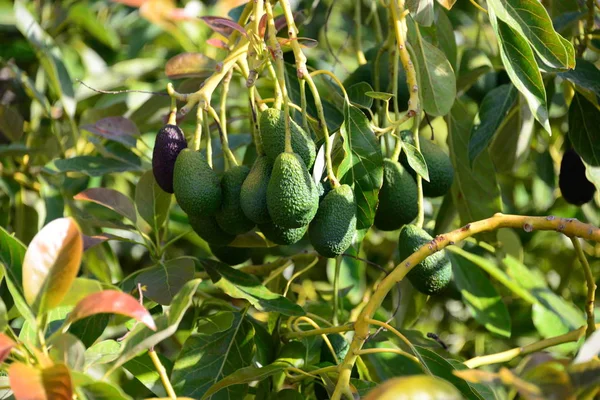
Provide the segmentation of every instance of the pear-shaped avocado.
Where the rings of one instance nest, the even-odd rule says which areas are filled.
[[[317,252],[325,257],[334,257],[343,253],[352,243],[356,230],[356,203],[354,193],[352,189],[349,185],[344,184],[331,190],[324,198],[320,204],[317,214],[309,227],[309,236],[311,243]]]
[[[296,153],[281,153],[275,160],[267,191],[267,206],[273,223],[283,228],[299,228],[308,225],[315,215],[318,207],[318,192],[314,182],[301,158]]]
[[[366,395],[362,400],[412,400],[416,399],[429,400],[462,400],[464,398],[460,391],[449,382],[439,377],[430,375],[411,375],[407,376],[397,377],[389,379],[377,386]]]
[[[444,249],[427,257],[420,263],[411,269],[407,275],[408,279],[417,290],[428,295],[433,295],[438,293],[446,287],[452,278],[452,271],[451,264]],[[416,251],[422,246],[434,240],[426,231],[413,225],[405,225],[400,231],[398,248],[400,260],[404,260]]]
[[[183,132],[178,126],[168,124],[161,128],[157,135],[153,151],[152,164],[153,173],[156,181],[160,188],[168,193],[173,193],[173,177],[175,165],[178,155],[182,150],[187,148],[187,142]]]
[[[308,228],[308,225],[298,228],[283,228],[274,224],[273,222],[268,222],[263,224],[259,224],[258,226],[260,230],[268,240],[279,245],[290,245],[296,243],[302,239]]]
[[[242,185],[240,194],[241,206],[244,213],[249,219],[258,224],[267,223],[271,218],[268,212],[267,202],[266,198],[268,185],[271,175],[273,165],[269,158],[265,156],[259,156],[255,161],[248,175]]]
[[[240,198],[241,189],[244,182],[250,171],[247,166],[240,165],[228,169],[224,174],[221,181],[222,195],[222,203],[221,207],[217,212],[215,216],[218,223],[224,231],[235,235],[247,232],[255,226],[254,222],[247,218],[242,209]]]
[[[202,216],[214,215],[221,205],[221,185],[218,177],[201,153],[190,149],[184,149],[179,155],[175,164],[173,185],[176,199],[183,211],[189,215]]]
[[[270,108],[261,113],[259,124],[263,148],[266,155],[273,161],[277,156],[285,151],[285,121],[283,111],[274,108]],[[316,157],[316,151],[314,143],[309,134],[290,117],[290,124],[291,142],[293,151],[301,157],[308,169],[312,167]]]
[[[563,197],[568,203],[580,206],[592,200],[596,189],[594,185],[586,178],[586,168],[579,155],[572,148],[564,152],[560,167],[559,180],[559,185]]]
[[[190,215],[188,216],[190,225],[199,236],[208,243],[212,245],[225,246],[232,242],[235,238],[235,235],[225,232],[219,225],[216,220],[215,216]]]
[[[210,249],[213,254],[218,260],[231,266],[238,265],[250,259],[251,255],[251,248],[245,248],[226,246],[221,246],[209,244]]]
[[[383,185],[379,193],[379,204],[375,215],[374,224],[378,229],[385,231],[391,231],[399,229],[402,225],[407,224],[417,217],[418,211],[418,199],[416,183],[412,177],[399,162],[385,158],[384,163],[384,174]]]

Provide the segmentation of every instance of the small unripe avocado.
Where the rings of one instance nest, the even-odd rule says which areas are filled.
[[[460,391],[449,382],[439,377],[427,375],[412,375],[410,376],[398,377],[390,379],[377,386],[364,397],[363,400],[413,400],[417,399],[422,400],[462,400],[463,397]]]
[[[424,197],[437,197],[445,195],[450,189],[452,185],[454,176],[454,169],[451,161],[448,155],[439,147],[429,140],[421,138],[419,143],[421,152],[425,160],[428,169],[430,181],[422,180],[423,190]],[[406,155],[403,151],[399,159],[403,166],[416,178],[416,174],[409,165]],[[408,135],[403,135],[404,139],[413,145],[412,137]]]
[[[212,245],[225,246],[232,242],[235,238],[235,236],[224,231],[217,222],[215,216],[190,215],[188,216],[190,225],[199,236],[208,243]]]
[[[379,204],[375,215],[374,224],[378,229],[385,231],[391,231],[399,229],[403,225],[409,223],[417,217],[418,211],[418,199],[416,183],[413,178],[404,168],[399,162],[385,158],[384,163],[384,174],[383,185],[379,193]]]
[[[152,164],[153,173],[156,181],[160,188],[168,193],[173,193],[173,177],[176,160],[179,154],[182,150],[187,148],[187,142],[183,132],[178,126],[168,124],[161,128],[157,135],[153,151]]]
[[[356,232],[356,203],[354,193],[352,189],[349,185],[345,184],[331,190],[324,198],[320,204],[318,211],[314,219],[309,226],[309,237],[312,245],[319,254],[325,257],[334,257],[343,253],[351,244]]]
[[[242,263],[250,259],[251,255],[251,249],[247,248],[243,248],[227,246],[221,246],[209,244],[210,249],[213,254],[218,260],[231,266],[234,266]]]
[[[579,155],[572,148],[564,152],[560,168],[559,181],[559,185],[563,197],[568,203],[580,206],[592,200],[596,189],[594,185],[586,178],[586,168]]]
[[[266,155],[273,161],[277,156],[285,151],[285,120],[283,111],[274,108],[270,108],[261,113],[260,120],[260,130],[263,148]],[[316,157],[316,151],[314,143],[309,134],[290,117],[290,123],[291,143],[293,151],[301,157],[308,169],[312,167]]]
[[[444,249],[443,249],[427,257],[420,263],[412,268],[407,275],[409,280],[415,288],[422,293],[429,295],[433,295],[438,293],[446,287],[452,278],[452,271],[451,264]],[[413,225],[405,225],[400,231],[398,248],[400,260],[404,260],[416,251],[422,246],[434,240],[426,231]]]
[[[314,182],[301,158],[296,153],[281,153],[275,160],[267,191],[267,206],[273,223],[283,228],[299,228],[308,225],[315,215],[318,207],[318,192]]]
[[[241,234],[249,231],[255,226],[254,222],[247,218],[242,209],[240,198],[240,194],[242,185],[251,170],[246,166],[235,166],[227,170],[224,174],[221,181],[222,195],[222,203],[221,207],[216,214],[216,220],[223,230],[233,235]]]
[[[175,164],[173,185],[176,199],[183,211],[189,215],[214,215],[221,205],[221,188],[220,181],[217,175],[209,165],[203,155],[199,152],[188,149],[184,149],[179,155]]]
[[[249,219],[256,223],[265,223],[270,222],[271,218],[268,212],[267,202],[266,198],[268,185],[271,175],[273,165],[269,158],[265,156],[259,156],[255,161],[248,175],[242,185],[240,195],[241,206],[244,213]]]
[[[302,239],[308,228],[308,225],[298,228],[283,228],[274,224],[273,222],[266,222],[268,223],[258,225],[260,230],[268,240],[279,245],[290,245],[296,243]]]

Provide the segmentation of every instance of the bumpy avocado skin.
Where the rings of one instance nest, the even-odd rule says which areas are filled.
[[[215,216],[188,215],[190,225],[197,234],[204,240],[211,245],[225,246],[232,242],[235,238],[235,236],[224,231],[217,222]]]
[[[580,206],[592,200],[596,189],[594,185],[586,178],[586,168],[579,155],[572,148],[564,152],[560,167],[559,180],[559,185],[563,197],[568,203]]]
[[[424,196],[433,198],[445,195],[450,189],[452,185],[454,177],[454,169],[451,161],[449,157],[444,151],[429,140],[422,138],[420,140],[420,150],[426,162],[429,174],[430,181],[422,180]],[[416,173],[410,167],[406,155],[402,152],[400,159],[402,165],[415,177]],[[408,139],[411,144],[413,144],[412,139]],[[409,136],[403,136],[406,138]]]
[[[282,110],[270,108],[261,113],[259,124],[263,147],[265,153],[273,162],[277,156],[285,151],[285,121]],[[314,143],[309,134],[292,119],[290,117],[290,122],[291,142],[293,151],[301,157],[308,169],[312,167],[316,157],[316,151]]]
[[[444,289],[449,283],[452,277],[452,271],[451,264],[444,249],[427,257],[420,263],[411,269],[407,276],[414,287],[419,291],[428,295],[433,295],[438,293]],[[404,260],[416,251],[423,245],[432,241],[433,239],[426,231],[413,225],[405,225],[400,231],[398,248],[400,260]]]
[[[229,169],[224,174],[221,181],[222,195],[222,203],[221,207],[216,214],[216,220],[223,230],[233,235],[241,234],[249,231],[255,226],[254,222],[247,218],[242,209],[240,194],[242,185],[251,170],[246,166],[240,165]]]
[[[179,155],[175,164],[174,175],[174,191],[176,199],[183,211],[190,215],[202,215],[206,216],[215,214],[221,205],[221,188],[220,181],[217,175],[210,167],[202,154],[190,149],[185,149]]]
[[[176,160],[179,154],[182,150],[187,148],[187,142],[183,132],[178,126],[168,124],[161,128],[157,135],[153,151],[152,164],[153,173],[156,181],[160,188],[169,194],[174,192],[173,186],[174,171]]]
[[[379,229],[385,231],[391,231],[399,229],[403,225],[409,223],[417,217],[418,211],[417,187],[413,178],[404,168],[399,162],[388,159],[384,159],[384,174],[383,185],[379,193],[379,202],[374,221],[375,226]]]
[[[275,160],[267,191],[267,206],[273,223],[283,228],[299,228],[308,224],[316,214],[318,206],[318,192],[314,182],[301,158],[296,153],[281,153]]]
[[[251,255],[251,249],[247,248],[234,247],[228,246],[221,246],[209,244],[210,249],[213,254],[218,260],[231,266],[239,265],[250,259]]]
[[[272,242],[279,245],[290,245],[296,243],[302,239],[306,232],[309,226],[305,226],[298,228],[283,228],[271,222],[266,223],[257,225],[266,238]]]
[[[266,223],[271,220],[268,210],[266,197],[268,185],[271,175],[273,165],[269,158],[265,156],[259,156],[255,161],[248,175],[242,185],[240,194],[241,206],[244,213],[249,219],[258,224]]]
[[[356,203],[354,193],[352,189],[349,185],[345,184],[331,190],[325,197],[320,204],[317,214],[309,227],[309,236],[311,243],[317,252],[325,257],[334,257],[343,253],[351,244],[356,232]]]

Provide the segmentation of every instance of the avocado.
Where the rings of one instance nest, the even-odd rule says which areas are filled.
[[[246,261],[251,257],[251,248],[245,248],[226,246],[221,246],[209,244],[210,249],[213,254],[218,260],[231,266],[233,266],[244,263]]]
[[[308,224],[316,214],[318,206],[318,192],[315,184],[300,156],[294,153],[281,153],[276,157],[267,190],[267,202],[268,210],[274,224],[284,228],[299,228]]]
[[[273,161],[281,153],[285,152],[285,121],[283,111],[272,108],[270,108],[261,113],[259,124],[263,148],[266,155]],[[308,169],[312,167],[316,157],[316,152],[315,145],[309,134],[290,117],[290,125],[291,141],[293,152],[299,155]]]
[[[580,206],[592,200],[596,189],[594,185],[586,178],[586,168],[579,155],[572,148],[564,152],[560,167],[559,180],[559,185],[562,195],[566,202],[571,204]]]
[[[450,189],[452,185],[454,177],[454,169],[451,161],[448,155],[439,147],[429,140],[420,137],[420,151],[424,159],[428,169],[430,181],[422,180],[423,192],[424,196],[429,197],[437,197],[445,195]],[[404,152],[402,152],[399,160],[404,167],[408,170],[413,177],[416,177],[416,172],[410,166]],[[410,134],[402,134],[403,140],[414,145],[414,142]]]
[[[161,128],[158,132],[153,150],[152,165],[153,172],[156,182],[162,190],[168,193],[173,193],[173,177],[176,160],[179,154],[182,150],[187,148],[187,142],[183,132],[178,126],[168,124]]]
[[[349,185],[344,184],[331,190],[324,198],[320,204],[316,216],[309,226],[309,237],[312,245],[319,254],[325,257],[334,257],[343,253],[352,243],[356,230],[356,203],[354,193],[352,189]]]
[[[418,202],[417,187],[413,178],[404,168],[400,163],[386,158],[384,161],[384,174],[383,185],[379,193],[379,204],[375,215],[374,224],[378,229],[385,231],[391,231],[399,229],[403,225],[409,223],[417,217],[418,211]]]
[[[222,193],[222,205],[215,215],[217,222],[222,229],[227,232],[234,235],[245,233],[249,231],[255,226],[254,222],[247,218],[242,209],[240,193],[243,184],[246,178],[249,174],[250,170],[247,166],[239,165],[241,166],[235,166],[227,170],[222,177],[221,183]]]
[[[193,229],[203,240],[212,245],[224,246],[229,244],[235,239],[235,235],[229,234],[222,229],[217,222],[215,216],[189,215],[188,217],[190,225]]]
[[[183,211],[189,215],[203,216],[214,215],[220,207],[222,195],[220,182],[217,175],[208,164],[203,155],[199,152],[188,149],[184,149],[179,155],[175,164],[173,185],[176,199]]]
[[[420,263],[412,268],[408,273],[407,276],[412,285],[420,292],[429,295],[433,295],[438,293],[444,289],[449,283],[452,277],[452,270],[450,261],[444,249],[427,257]],[[404,260],[425,244],[432,242],[433,238],[424,230],[413,225],[405,225],[400,231],[398,248],[400,260]]]
[[[240,195],[241,206],[245,216],[256,223],[265,223],[269,222],[271,218],[268,212],[267,202],[266,197],[268,184],[271,176],[273,165],[269,158],[265,156],[259,156],[255,161],[248,175],[242,185]]]
[[[308,228],[308,226],[306,225],[299,228],[283,228],[277,225],[272,222],[268,222],[263,224],[259,224],[258,226],[260,230],[268,240],[279,245],[290,245],[296,243],[302,239]]]

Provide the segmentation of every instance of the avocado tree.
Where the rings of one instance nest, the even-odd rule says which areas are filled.
[[[600,267],[600,4],[593,0],[356,0],[324,1],[253,0],[248,3],[152,0],[3,2],[0,102],[0,389],[6,399],[414,399],[592,399],[600,395],[600,325],[595,298]]]

